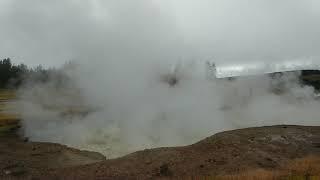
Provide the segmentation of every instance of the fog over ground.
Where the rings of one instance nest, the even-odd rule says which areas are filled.
[[[56,88],[51,84],[33,86],[19,90],[21,99],[16,105],[23,118],[24,134],[34,140],[57,142],[81,148],[100,151],[110,157],[116,157],[136,150],[153,147],[182,145],[189,144],[220,131],[231,129],[262,125],[285,124],[319,125],[319,103],[314,97],[315,93],[312,87],[300,87],[296,73],[289,73],[277,80],[273,80],[266,76],[244,77],[234,81],[217,80],[207,76],[206,61],[241,63],[245,61],[253,61],[274,62],[293,59],[311,59],[318,62],[320,55],[320,3],[316,0],[247,0],[243,1],[233,0],[136,0],[132,1],[116,0],[92,0],[88,1],[72,0],[57,1],[43,0],[0,0],[0,56],[12,58],[30,65],[43,64],[47,66],[59,66],[68,60],[74,60],[78,65],[74,67],[64,67],[65,72],[70,75],[74,83],[62,88]],[[60,116],[55,110],[44,108],[44,104],[59,107],[84,104],[95,110],[87,116],[72,118]],[[278,95],[270,92],[271,87],[275,84],[284,82],[285,93]],[[168,76],[173,77],[178,82],[173,86],[168,83]]]

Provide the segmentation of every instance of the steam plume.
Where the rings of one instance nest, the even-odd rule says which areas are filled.
[[[47,141],[61,143],[85,149],[101,151],[109,157],[115,157],[140,149],[163,146],[186,145],[223,130],[262,125],[285,124],[320,125],[316,118],[320,115],[317,108],[319,105],[313,88],[300,85],[296,74],[289,73],[276,80],[267,76],[245,77],[233,81],[217,80],[207,77],[206,64],[208,60],[224,62],[275,61],[286,59],[311,59],[318,62],[320,43],[320,27],[318,1],[285,0],[280,2],[273,0],[245,1],[205,0],[195,2],[190,0],[138,0],[132,1],[110,0],[81,1],[69,0],[58,2],[47,0],[35,0],[24,2],[17,0],[2,0],[0,8],[0,22],[5,26],[0,31],[1,46],[0,54],[25,60],[31,64],[41,63],[57,66],[66,60],[75,60],[78,65],[74,67],[66,67],[62,70],[70,77],[72,83],[57,87],[53,80],[47,84],[29,85],[19,91],[20,100],[16,103],[23,120],[24,135],[36,141]],[[61,110],[74,106],[90,110],[83,116],[61,116]],[[281,95],[274,93],[275,84],[283,84]]]

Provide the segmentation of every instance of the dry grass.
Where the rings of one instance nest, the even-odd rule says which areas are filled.
[[[320,156],[307,156],[307,157],[299,159],[294,160],[286,164],[285,164],[277,170],[265,170],[261,169],[253,170],[246,171],[238,174],[232,175],[226,175],[213,178],[213,179],[224,180],[259,180],[257,179],[266,180],[274,180],[278,179],[293,180],[320,180]]]
[[[288,172],[293,175],[304,176],[318,176],[319,180],[320,178],[320,156],[307,156],[309,157],[298,159],[296,160],[291,162],[284,167],[284,171],[287,172]]]
[[[10,100],[16,98],[15,92],[11,90],[4,90],[0,89],[0,101]]]
[[[319,81],[320,79],[320,75],[310,75],[306,76],[303,76],[302,78],[303,80],[314,81]]]
[[[19,118],[13,115],[4,115],[0,114],[0,127],[2,126],[11,125],[18,124],[19,122]]]
[[[18,127],[19,121],[19,119],[17,115],[11,114],[6,113],[5,111],[8,109],[7,102],[12,100],[16,98],[14,91],[6,90],[0,90],[0,134],[3,133],[5,133],[16,127]]]

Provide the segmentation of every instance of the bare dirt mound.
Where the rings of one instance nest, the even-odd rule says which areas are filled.
[[[49,169],[56,169],[88,164],[97,162],[105,160],[104,156],[98,153],[92,152],[82,151],[67,147],[62,145],[50,143],[43,143],[27,142],[21,139],[17,136],[13,134],[9,134],[4,136],[0,136],[0,179],[22,178],[21,179],[31,178],[31,176],[36,176],[41,174],[45,171]]]
[[[247,169],[262,169],[273,170],[279,168],[282,164],[294,159],[314,155],[320,154],[320,127],[282,126],[274,126],[272,127],[252,128],[225,132],[217,134],[192,145],[184,147],[165,148],[161,148],[137,152],[118,159],[110,160],[94,164],[51,172],[52,177],[58,178],[75,179],[94,179],[98,178],[105,179],[125,179],[136,178],[141,179],[166,178],[206,176],[211,177],[227,174],[235,174],[243,171]]]
[[[280,169],[284,164],[297,158],[310,157],[320,157],[320,127],[284,126],[279,126],[243,129],[219,133],[192,145],[183,147],[161,148],[140,151],[117,159],[102,161],[96,163],[78,166],[72,165],[82,164],[83,161],[61,161],[57,161],[59,156],[78,159],[78,154],[69,156],[68,153],[80,151],[74,150],[67,150],[67,154],[56,151],[61,151],[60,147],[66,147],[54,144],[44,144],[43,146],[55,147],[53,151],[45,155],[36,153],[23,158],[17,155],[21,155],[24,153],[13,154],[8,158],[12,161],[17,163],[16,159],[24,161],[26,167],[36,168],[36,170],[32,169],[19,177],[38,179],[146,179],[169,178],[202,177],[214,177],[241,173],[247,170],[254,170],[258,169],[275,171]],[[9,147],[15,149],[21,151],[26,147],[21,146],[13,147]],[[320,175],[320,171],[316,172],[311,172],[316,175]],[[43,156],[37,160],[31,157]],[[1,162],[3,162],[3,152],[1,152]],[[42,146],[41,144],[36,143],[32,145]],[[11,174],[2,177],[13,177]],[[1,164],[0,169],[5,168]],[[90,162],[84,160],[85,164]],[[62,165],[61,169],[56,167]]]

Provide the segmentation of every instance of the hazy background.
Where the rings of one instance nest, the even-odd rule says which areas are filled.
[[[32,65],[59,66],[66,61],[73,60],[79,64],[73,67],[64,67],[64,71],[69,74],[74,83],[58,88],[51,83],[28,86],[19,91],[20,100],[16,106],[23,119],[23,133],[32,140],[56,142],[74,146],[80,148],[99,151],[110,157],[114,157],[145,148],[182,145],[190,144],[210,135],[224,130],[254,126],[286,124],[319,125],[319,103],[315,98],[316,92],[310,87],[300,87],[296,73],[289,73],[277,80],[272,80],[266,76],[246,77],[230,82],[215,80],[207,77],[205,64],[208,60],[224,62],[259,61],[273,61],[310,58],[318,61],[320,44],[320,3],[316,0],[220,0],[126,0],[92,0],[88,1],[72,0],[57,1],[47,0],[0,0],[0,56],[12,58],[16,61]],[[97,110],[85,117],[68,118],[60,116],[56,109],[45,108],[45,106],[62,107],[81,104]],[[284,94],[278,95],[271,93],[272,85],[284,83]],[[173,76],[179,80],[177,86],[171,86],[162,78],[168,75]]]

